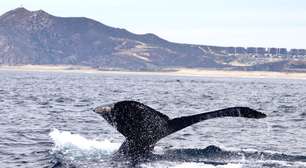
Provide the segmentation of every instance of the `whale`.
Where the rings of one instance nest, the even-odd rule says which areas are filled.
[[[98,106],[93,111],[101,116],[120,133],[126,138],[125,140],[116,153],[123,156],[142,156],[151,153],[156,143],[163,138],[187,127],[202,121],[215,118],[226,117],[239,117],[259,119],[266,117],[266,114],[247,107],[233,107],[192,115],[179,117],[171,119],[166,115],[142,103],[135,101],[125,100],[127,101],[121,101],[110,104]]]

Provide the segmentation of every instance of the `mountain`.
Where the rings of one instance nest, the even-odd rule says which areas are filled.
[[[232,47],[225,47],[185,44],[173,43],[163,39],[153,34],[135,34],[123,29],[110,27],[94,20],[82,17],[59,17],[51,15],[41,10],[35,11],[30,11],[24,8],[17,8],[6,13],[0,16],[0,64],[10,65],[31,64],[36,64],[40,65],[47,64],[56,64],[83,65],[103,69],[122,69],[145,70],[153,70],[167,68],[187,67],[188,68],[207,68],[230,69],[241,69],[252,70],[253,66],[259,63],[267,64],[265,61],[261,62],[251,57],[244,56],[248,53],[232,54]]]
[[[32,12],[24,8],[18,8],[4,14],[0,18],[0,64],[7,64],[73,64],[104,68],[150,69],[165,67],[213,67],[220,66],[212,59],[207,57],[198,46],[183,44],[177,44],[166,41],[153,34],[148,34],[140,35],[134,34],[124,29],[113,28],[93,20],[86,18],[79,17],[71,18],[66,18],[53,16],[41,10]]]

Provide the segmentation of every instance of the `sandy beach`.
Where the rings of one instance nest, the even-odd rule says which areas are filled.
[[[161,71],[152,72],[148,71],[133,71],[105,70],[100,70],[89,67],[84,66],[64,65],[26,65],[14,66],[2,65],[0,67],[0,71],[21,71],[48,72],[52,72],[75,73],[90,73],[111,74],[134,75],[158,75],[181,76],[192,76],[215,77],[220,77],[243,78],[269,78],[292,79],[306,79],[306,73],[282,72],[278,72],[256,71],[227,71],[223,70],[201,69],[195,69],[181,68],[163,72]]]
[[[285,72],[278,72],[258,71],[234,71],[216,70],[196,69],[177,69],[179,70],[173,73],[180,75],[195,76],[218,77],[224,77],[243,78],[276,78],[295,79],[306,79],[306,73]]]

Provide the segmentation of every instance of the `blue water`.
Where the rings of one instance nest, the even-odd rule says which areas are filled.
[[[88,74],[82,73],[27,72],[7,71],[0,71],[0,167],[125,167],[129,161],[112,161],[112,155],[125,139],[102,118],[91,111],[96,106],[127,99],[139,101],[154,108],[171,117],[175,117],[194,114],[234,106],[247,106],[268,114],[267,118],[258,120],[241,118],[224,118],[208,120],[189,127],[163,139],[156,145],[154,153],[159,156],[171,156],[171,159],[164,158],[149,160],[135,166],[142,167],[255,167],[306,167],[306,93],[305,80],[273,79],[228,78],[185,77],[179,76]],[[226,152],[232,152],[237,156],[233,157],[226,155],[216,158],[207,157],[199,152],[209,145],[214,145]],[[206,161],[220,161],[225,165],[212,165]],[[264,157],[283,153],[282,157]],[[177,153],[182,150],[186,152]],[[250,153],[253,157],[248,157]]]

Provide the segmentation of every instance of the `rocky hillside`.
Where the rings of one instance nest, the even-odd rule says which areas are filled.
[[[10,65],[31,64],[62,64],[83,65],[103,69],[113,69],[154,70],[165,68],[187,67],[192,68],[244,69],[251,70],[254,65],[260,64],[263,66],[257,66],[257,70],[265,69],[265,64],[271,62],[253,57],[245,57],[247,53],[231,53],[231,47],[221,47],[173,43],[160,38],[153,34],[134,34],[124,29],[114,28],[90,19],[81,17],[69,18],[59,17],[53,16],[41,10],[37,11],[29,11],[24,8],[17,8],[0,16],[0,64]],[[283,59],[276,59],[276,61],[283,61]]]

